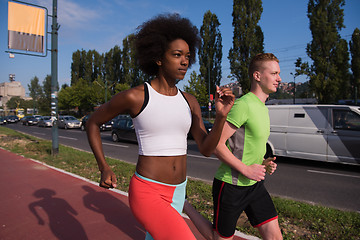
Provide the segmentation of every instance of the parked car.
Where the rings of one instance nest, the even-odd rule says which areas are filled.
[[[0,117],[0,125],[5,125],[6,124],[6,120],[5,117]]]
[[[269,105],[270,127],[270,137],[267,145],[268,155],[284,156],[288,157],[321,161],[354,164],[360,164],[360,153],[359,149],[360,143],[360,107],[356,106],[342,105]]]
[[[24,117],[20,119],[20,124],[21,122],[24,126],[25,125],[25,121],[26,122],[28,118],[33,117],[31,116],[24,116]]]
[[[78,119],[73,116],[59,116],[58,123],[58,127],[61,128],[67,129],[70,128],[79,128],[81,127],[81,123]]]
[[[37,125],[40,127],[52,127],[53,123],[52,118],[51,120],[51,116],[44,116],[40,117],[40,119]]]
[[[19,119],[17,116],[13,115],[8,115],[10,116],[6,116],[6,122],[9,123],[16,123],[20,120]]]
[[[39,119],[33,116],[24,116],[26,117],[22,118],[22,121],[21,121],[23,125],[29,126],[33,125],[37,125],[39,120],[37,120]]]
[[[87,114],[89,115],[84,116],[81,121],[81,130],[84,131],[86,130],[86,123],[89,118],[91,114]]]
[[[111,136],[112,134],[112,140],[115,142],[119,142],[117,141],[124,140],[133,142],[137,142],[137,139],[132,119],[129,115],[119,115],[114,121],[113,125],[112,126],[112,131]]]
[[[112,129],[112,126],[116,118],[113,119],[101,125],[100,128],[101,131],[110,130]],[[84,131],[85,131],[86,127],[86,123],[89,118],[91,115],[92,114],[87,114],[89,115],[84,116],[81,121],[81,130]]]

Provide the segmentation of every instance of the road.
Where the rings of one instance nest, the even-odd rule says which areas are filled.
[[[278,196],[345,210],[360,212],[360,166],[343,165],[317,162],[287,158],[277,158],[278,169],[272,176],[267,176],[265,183],[270,193],[274,196]],[[204,180],[208,182],[212,182],[213,177],[220,163],[215,156],[207,158],[202,156],[199,152],[194,141],[189,139],[188,144],[188,176]],[[138,147],[136,143],[122,142],[113,142],[111,138],[111,131],[106,131],[101,133],[105,155],[109,157],[136,164]],[[69,130],[59,129],[59,143],[65,145],[80,149],[87,151],[91,151],[87,140],[86,133],[77,129]],[[35,126],[24,126],[19,123],[15,124],[7,124],[6,127],[48,140],[52,139],[51,132],[51,128],[42,128]]]

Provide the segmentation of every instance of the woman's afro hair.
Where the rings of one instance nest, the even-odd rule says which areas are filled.
[[[144,23],[138,27],[135,36],[136,57],[141,70],[149,75],[154,76],[158,73],[158,66],[155,61],[161,60],[169,46],[169,43],[177,39],[183,39],[189,46],[190,53],[189,68],[195,61],[195,55],[200,43],[199,30],[186,18],[182,18],[179,14],[176,13],[172,14],[162,14],[155,17]]]

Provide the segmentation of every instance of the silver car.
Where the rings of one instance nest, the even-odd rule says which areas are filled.
[[[52,118],[51,120],[51,116],[42,116],[39,121],[38,124],[39,127],[52,127],[53,123]]]
[[[81,123],[78,119],[73,116],[59,116],[58,125],[59,128],[65,128],[63,129],[74,128],[79,128],[81,127]]]

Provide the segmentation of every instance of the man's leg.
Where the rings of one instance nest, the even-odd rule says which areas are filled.
[[[282,236],[278,221],[278,219],[275,219],[262,225],[258,227],[260,233],[263,239],[264,240],[281,240],[283,239]]]

